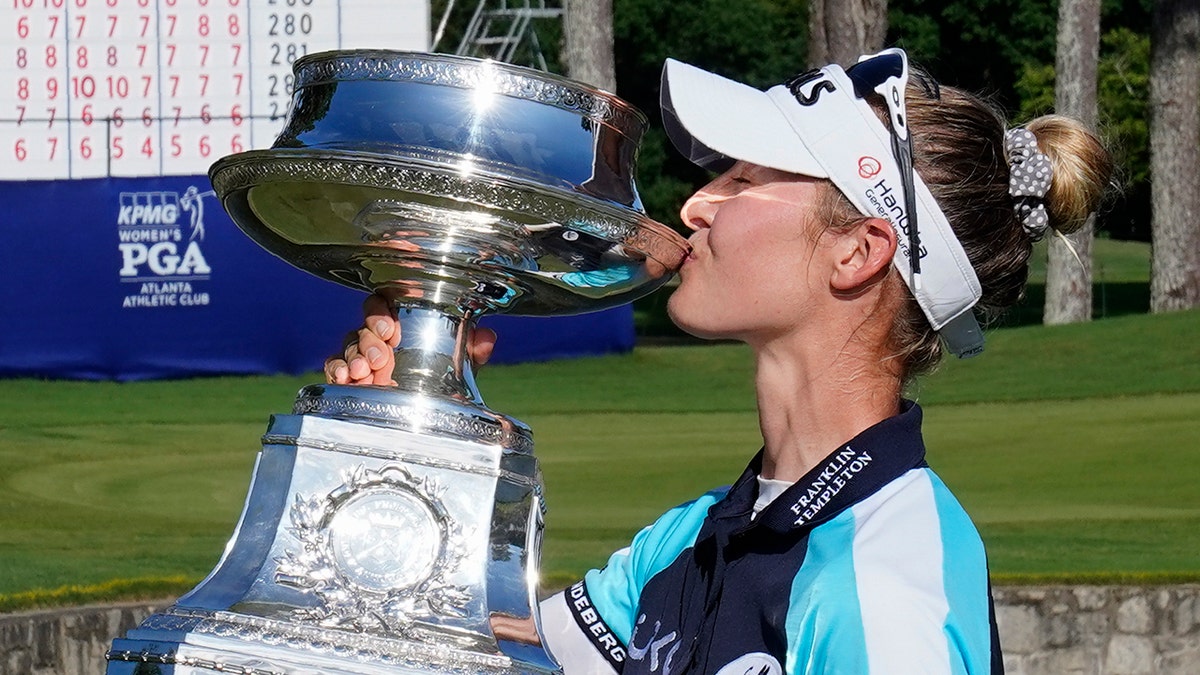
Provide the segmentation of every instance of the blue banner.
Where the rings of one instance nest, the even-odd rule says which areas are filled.
[[[0,287],[0,376],[128,380],[224,374],[299,373],[319,369],[325,357],[340,346],[343,335],[361,322],[362,293],[307,275],[261,249],[240,231],[223,211],[205,176],[0,182],[0,197],[7,206],[0,255],[4,283]],[[626,351],[633,347],[632,310],[629,306],[592,314],[550,318],[490,317],[484,321],[501,335],[493,361],[500,363]]]

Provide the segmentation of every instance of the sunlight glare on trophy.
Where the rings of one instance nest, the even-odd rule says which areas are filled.
[[[467,134],[468,140],[467,147],[477,147],[486,141],[485,132],[492,128],[489,112],[494,105],[497,95],[497,74],[493,60],[483,60],[477,70],[478,76],[474,87],[470,93],[472,108],[470,117],[471,121]],[[468,153],[459,164],[459,172],[464,178],[475,173],[475,157]]]
[[[475,112],[479,118],[490,108],[495,100],[497,87],[496,82],[497,75],[493,60],[488,59],[482,62],[478,71],[479,77],[476,85],[471,94]]]
[[[432,324],[426,324],[421,327],[422,334],[419,338],[419,342],[424,350],[432,350],[436,348],[441,334]],[[439,282],[438,289],[435,293],[440,295],[442,283]]]
[[[473,155],[467,154],[459,160],[456,166],[457,173],[460,177],[465,179],[471,177],[476,171],[475,159]]]

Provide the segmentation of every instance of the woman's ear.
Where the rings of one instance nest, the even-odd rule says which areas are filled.
[[[853,293],[861,290],[886,274],[897,250],[897,236],[890,222],[881,218],[863,218],[847,231],[837,235],[838,240],[834,248],[836,254],[830,284],[836,291]]]

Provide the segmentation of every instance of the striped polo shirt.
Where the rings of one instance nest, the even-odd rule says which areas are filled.
[[[603,569],[589,572],[584,580],[542,603],[543,638],[568,675],[621,672],[627,675],[769,675],[809,673],[978,674],[1002,672],[983,545],[969,517],[943,483],[925,464],[919,405],[905,401],[900,414],[872,426],[835,451],[754,517],[761,452],[732,487],[715,490],[670,511],[636,535],[630,546],[614,554]]]

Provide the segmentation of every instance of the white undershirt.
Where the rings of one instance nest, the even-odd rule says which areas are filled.
[[[793,482],[776,479],[767,479],[759,475],[757,478],[759,489],[758,496],[752,510],[752,518],[756,517],[759,513],[787,489],[793,485]]]

